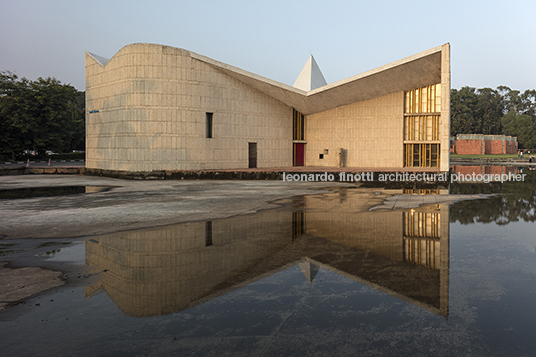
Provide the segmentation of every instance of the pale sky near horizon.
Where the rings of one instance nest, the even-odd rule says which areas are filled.
[[[88,51],[110,59],[124,45],[139,42],[157,43],[186,49],[292,86],[309,56],[313,54],[328,83],[340,80],[449,42],[451,46],[451,88],[467,86],[480,88],[504,85],[517,90],[536,89],[536,0],[488,1],[455,0],[449,1],[396,1],[392,0],[360,1],[284,1],[274,0],[267,2],[233,0],[223,1],[135,1],[96,0],[91,1],[57,0],[0,0],[0,71],[11,71],[25,78],[54,77],[81,90],[85,90],[84,53]]]

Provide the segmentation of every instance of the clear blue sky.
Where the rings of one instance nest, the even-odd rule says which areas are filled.
[[[536,1],[474,1],[468,0],[428,1],[335,1],[251,1],[180,1],[148,1],[0,0],[0,70],[8,70],[30,79],[52,76],[84,91],[84,52],[88,51],[109,58],[125,45],[138,42],[158,43],[186,49],[241,68],[283,83],[292,85],[310,54],[314,55],[328,83],[346,78],[448,42],[451,46],[452,87],[496,87],[503,84],[517,90],[536,89]]]

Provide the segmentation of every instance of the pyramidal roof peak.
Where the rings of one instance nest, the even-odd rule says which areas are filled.
[[[312,263],[308,261],[303,261],[298,264],[298,265],[308,282],[311,283],[317,274],[319,270],[319,267]]]
[[[293,85],[293,87],[306,91],[310,91],[323,86],[328,85],[321,71],[312,54],[311,54],[305,65],[301,71],[298,77]]]

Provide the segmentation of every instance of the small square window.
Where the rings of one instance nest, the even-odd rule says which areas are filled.
[[[319,159],[323,159],[324,158],[324,154],[319,154]]]

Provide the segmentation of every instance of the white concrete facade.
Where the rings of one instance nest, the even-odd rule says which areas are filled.
[[[249,166],[249,143],[256,143],[256,167],[288,167],[293,165],[293,109],[305,114],[305,166],[336,166],[336,149],[346,149],[345,166],[352,167],[403,168],[404,92],[438,82],[442,87],[440,129],[440,171],[448,171],[450,124],[450,64],[449,43],[347,79],[307,91],[283,84],[182,49],[154,44],[132,44],[124,47],[109,60],[86,52],[86,168],[126,171],[224,169],[243,169]],[[207,112],[212,116],[212,138],[207,137]]]
[[[292,112],[291,108],[202,62],[192,58],[189,52],[171,47],[147,44],[136,44],[125,47],[103,66],[86,53],[86,107],[88,111],[86,125],[86,168],[133,171],[215,169],[248,167],[248,142],[257,143],[259,167],[292,166]],[[213,113],[213,138],[206,138],[206,113]]]
[[[343,165],[347,167],[384,168],[400,168],[403,164],[402,148],[401,146],[403,130],[403,111],[404,91],[394,93],[307,116],[305,128],[305,136],[307,140],[307,150],[305,156],[305,166],[337,166],[337,149],[344,149]],[[318,158],[323,154],[323,159]]]

